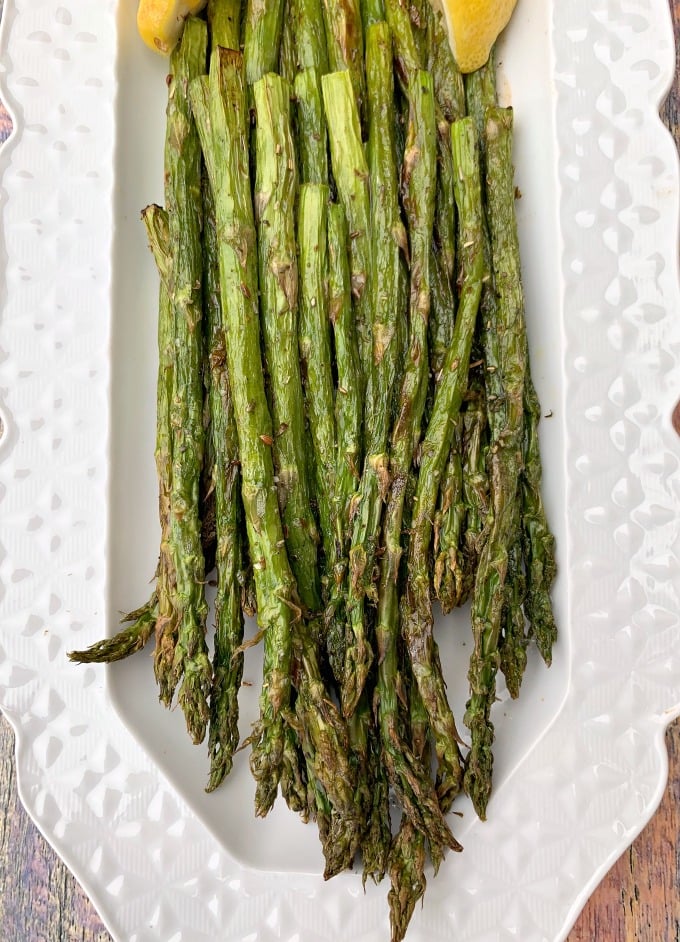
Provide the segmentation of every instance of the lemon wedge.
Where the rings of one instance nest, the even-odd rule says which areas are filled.
[[[518,0],[440,0],[446,18],[450,42],[459,69],[464,73],[475,71],[486,63],[492,48],[498,36],[508,23]]]
[[[155,51],[163,55],[169,55],[181,36],[185,20],[188,16],[199,12],[206,4],[206,0],[140,0],[137,15],[137,24],[139,33],[146,44]]]

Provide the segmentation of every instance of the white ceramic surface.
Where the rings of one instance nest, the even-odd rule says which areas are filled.
[[[157,550],[156,489],[153,459],[156,288],[138,213],[148,201],[160,201],[165,63],[147,53],[134,33],[135,0],[6,0],[1,43],[5,96],[13,111],[16,132],[0,154],[6,278],[2,298],[0,384],[5,431],[0,450],[0,703],[16,729],[19,790],[31,815],[89,892],[117,942],[192,942],[281,939],[302,942],[387,939],[386,886],[362,891],[358,876],[322,883],[317,838],[281,806],[263,823],[251,818],[252,786],[243,755],[232,778],[216,795],[205,796],[206,753],[189,745],[178,710],[168,714],[158,705],[147,655],[110,669],[73,667],[64,654],[112,630],[117,611],[138,605],[146,596]],[[516,158],[532,367],[547,418],[542,425],[547,505],[558,540],[560,575],[554,594],[562,635],[549,673],[533,657],[520,702],[497,704],[497,788],[483,826],[464,802],[455,828],[467,849],[446,862],[413,920],[408,940],[557,942],[565,935],[596,882],[652,815],[665,783],[664,726],[680,709],[678,529],[680,502],[679,444],[669,421],[678,394],[680,325],[677,262],[678,174],[676,153],[656,111],[673,73],[672,33],[666,0],[521,0],[502,47],[502,94],[516,108]],[[464,617],[438,628],[457,715],[464,701]],[[244,730],[255,706],[253,693],[244,703]],[[251,658],[246,672],[255,681],[258,667]]]

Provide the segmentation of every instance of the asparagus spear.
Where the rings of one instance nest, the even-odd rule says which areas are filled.
[[[207,15],[211,46],[213,50],[217,46],[234,49],[239,49],[241,11],[242,5],[241,0],[208,0]]]
[[[158,611],[158,593],[154,591],[148,602],[137,611],[122,617],[121,623],[131,622],[113,636],[95,643],[86,649],[68,652],[69,661],[76,663],[109,663],[127,658],[138,651],[143,649],[154,632]]]
[[[270,0],[266,3],[256,0],[248,0],[245,13],[243,53],[247,85],[251,85],[268,73],[275,72],[278,64],[284,12],[284,0]]]
[[[409,347],[401,389],[398,414],[392,434],[390,461],[392,485],[385,523],[385,554],[382,560],[378,620],[376,635],[378,647],[378,711],[384,759],[392,785],[409,819],[436,846],[458,848],[444,819],[429,775],[399,733],[398,690],[403,687],[398,664],[399,613],[397,585],[399,574],[404,497],[423,411],[427,384],[427,335],[430,298],[429,285],[429,264],[434,214],[436,139],[432,78],[428,73],[415,71],[409,81],[410,118],[403,172],[403,190],[411,240],[411,274]]]
[[[342,560],[332,588],[331,606],[337,614],[331,625],[328,641],[329,659],[336,679],[341,685],[345,667],[346,645],[344,618],[340,617],[345,610],[347,555],[349,549],[351,505],[358,485],[361,445],[361,404],[359,396],[359,360],[352,315],[348,250],[349,237],[344,208],[339,204],[330,204],[328,212],[328,282],[329,314],[334,333],[337,377],[335,408],[337,435],[336,489],[342,542]],[[385,872],[387,852],[391,838],[389,821],[388,786],[385,774],[379,763],[379,743],[374,726],[370,698],[365,690],[349,722],[351,758],[354,764],[356,785],[355,803],[367,825],[359,833],[364,867],[363,878],[364,884],[369,876],[378,883]]]
[[[335,72],[347,70],[359,115],[363,114],[365,98],[364,51],[362,24],[358,0],[322,0],[323,14],[330,72]],[[329,124],[334,123],[328,114]]]
[[[305,405],[313,448],[315,473],[315,485],[325,558],[327,589],[335,577],[335,568],[341,556],[341,539],[338,528],[339,520],[336,499],[336,436],[334,414],[334,389],[331,363],[330,332],[326,292],[327,272],[327,207],[329,191],[325,184],[306,184],[300,187],[298,214],[298,240],[300,284],[299,350],[305,390]]]
[[[379,731],[376,727],[367,686],[350,721],[350,744],[358,762],[357,781],[357,795],[355,801],[361,809],[365,825],[361,834],[361,851],[363,862],[362,878],[364,887],[369,876],[376,884],[382,880],[387,869],[392,836],[391,832],[389,784],[387,772],[382,762],[382,754]],[[361,734],[355,735],[357,726],[361,729]]]
[[[454,58],[441,12],[433,10],[428,25],[428,46],[427,69],[433,73],[436,99],[445,121],[451,123],[465,116],[466,112],[465,90],[463,78]]]
[[[529,624],[529,634],[533,634],[546,663],[550,664],[552,645],[557,634],[549,594],[556,572],[554,553],[554,541],[546,519],[540,492],[541,469],[537,430],[540,414],[540,406],[529,373],[528,351],[526,347],[527,379],[524,390],[525,439],[524,444],[524,470],[521,478],[523,510],[522,537],[524,564],[526,575],[525,613]],[[479,127],[484,128],[486,108],[495,105],[495,63],[493,55],[485,67],[466,77],[466,96],[469,110],[474,114]],[[487,382],[489,405],[489,422],[496,428],[499,421],[499,405],[503,400],[503,393],[499,383],[498,359],[501,355],[491,337],[486,340]],[[490,290],[484,304],[490,309],[483,319],[493,321],[493,308],[496,300]],[[513,250],[519,270],[518,248],[515,244]],[[534,623],[540,627],[534,630]]]
[[[370,654],[366,621],[366,595],[372,595],[373,572],[383,502],[389,486],[387,445],[392,412],[392,403],[399,359],[399,322],[406,314],[400,302],[401,253],[407,250],[405,229],[400,218],[394,132],[395,125],[394,90],[390,33],[385,23],[378,23],[368,28],[366,61],[368,101],[370,189],[373,194],[370,225],[373,236],[371,269],[381,274],[369,284],[369,300],[373,314],[373,344],[365,411],[365,459],[356,505],[350,554],[350,593],[349,606],[351,634],[342,695],[344,713],[350,715],[358,700],[365,680]]]
[[[210,770],[207,792],[216,789],[231,770],[239,741],[238,720],[238,697],[243,671],[243,615],[242,598],[245,548],[243,544],[238,445],[232,397],[227,373],[225,343],[219,279],[219,252],[214,197],[205,173],[202,190],[204,225],[203,235],[204,269],[203,289],[207,347],[206,356],[207,409],[209,422],[206,449],[210,448],[212,462],[207,470],[215,511],[215,528],[217,543],[215,558],[217,581],[214,609],[215,627],[208,743]],[[207,15],[212,56],[218,46],[239,49],[241,0],[208,0]]]
[[[261,302],[261,324],[268,372],[272,419],[274,428],[273,455],[278,482],[279,505],[286,538],[286,548],[302,603],[311,612],[317,611],[321,604],[317,562],[318,535],[311,508],[306,462],[303,393],[298,352],[298,273],[294,221],[297,181],[290,120],[289,87],[279,76],[268,74],[253,85],[256,116],[256,175],[254,203],[258,237],[259,275]]]
[[[440,490],[439,504],[433,525],[434,535],[434,570],[433,585],[435,594],[441,603],[443,614],[448,614],[458,604],[461,597],[464,565],[461,544],[466,514],[463,486],[463,436],[464,420],[461,415],[456,426],[450,451]]]
[[[527,349],[527,373],[525,378],[524,397],[525,436],[524,445],[524,470],[520,481],[522,504],[522,548],[526,577],[525,612],[529,628],[529,634],[533,636],[545,663],[549,666],[552,659],[552,647],[558,635],[550,598],[550,590],[556,575],[556,565],[554,551],[554,538],[550,530],[541,496],[541,483],[542,473],[538,433],[540,406],[530,374]]]
[[[217,227],[220,234],[220,285],[225,331],[227,363],[235,411],[241,464],[242,496],[257,595],[258,621],[264,635],[264,678],[260,702],[260,717],[249,740],[252,744],[251,766],[256,782],[256,814],[265,815],[274,802],[282,767],[284,744],[284,726],[282,712],[290,706],[291,627],[297,611],[296,588],[286,553],[275,485],[272,455],[272,425],[265,392],[260,347],[256,240],[249,184],[247,95],[242,55],[220,48],[211,63],[210,77],[192,82],[191,99],[216,204]]]
[[[465,97],[467,112],[475,121],[483,152],[485,147],[484,135],[485,131],[485,116],[486,108],[496,104],[496,81],[495,50],[492,51],[486,64],[474,72],[467,74],[464,78]]]
[[[426,859],[425,838],[408,817],[403,814],[399,829],[391,847],[388,866],[391,884],[388,896],[390,914],[391,942],[402,942],[405,936],[417,902],[423,897],[426,889],[425,865]]]
[[[320,74],[314,66],[298,72],[295,78],[294,89],[297,123],[297,146],[301,183],[327,184],[328,179],[327,135],[326,122],[322,100]]]
[[[385,20],[384,0],[361,0],[360,6],[364,35],[365,37],[370,26]]]
[[[305,823],[309,820],[310,811],[314,817],[315,809],[310,807],[309,794],[313,787],[308,780],[305,757],[297,735],[288,717],[284,732],[284,740],[282,766],[280,782],[281,792],[290,810],[299,814]]]
[[[431,276],[431,306],[428,342],[429,346],[431,378],[430,392],[433,397],[439,381],[445,357],[452,338],[456,311],[456,303],[452,283],[447,273],[448,260],[439,247],[433,245],[430,262]],[[444,188],[438,187],[438,198],[441,202],[446,198]],[[435,239],[437,239],[440,231],[435,226]],[[443,237],[448,241],[448,236]]]
[[[388,866],[391,885],[388,896],[392,942],[400,942],[404,937],[417,903],[424,895],[426,888],[425,862],[426,856],[425,835],[417,830],[406,815],[402,815],[399,829],[392,843],[388,861]],[[427,762],[429,718],[413,677],[411,677],[408,690],[410,738],[414,754],[423,765]],[[441,860],[441,848],[432,846],[432,856],[436,874]]]
[[[131,622],[110,638],[101,640],[85,650],[69,652],[69,660],[78,663],[108,663],[126,658],[142,649],[156,629],[159,616],[159,594],[164,593],[167,614],[167,582],[164,546],[168,539],[172,472],[171,459],[172,443],[170,434],[169,409],[172,390],[172,374],[174,358],[173,339],[173,320],[168,291],[168,287],[172,262],[169,246],[168,215],[161,207],[152,204],[143,211],[142,216],[160,279],[158,331],[159,362],[157,392],[157,430],[156,459],[159,482],[159,515],[161,526],[161,554],[156,575],[157,586],[147,603],[137,610],[122,616],[121,623]],[[214,535],[205,529],[207,512],[204,499],[202,539],[204,556],[207,560],[214,556]]]
[[[446,355],[428,427],[420,448],[420,467],[411,528],[407,569],[407,586],[402,609],[402,629],[418,689],[430,721],[438,762],[438,788],[441,804],[447,809],[462,785],[462,767],[457,744],[459,740],[454,719],[447,700],[437,647],[433,634],[433,617],[430,596],[430,549],[432,529],[440,480],[451,445],[467,382],[471,349],[481,294],[484,264],[481,190],[478,155],[474,124],[470,117],[454,123],[451,130],[452,148],[456,170],[455,189],[461,235],[461,261],[459,309],[452,342]]]
[[[461,551],[463,556],[461,594],[456,604],[463,604],[472,593],[479,557],[488,528],[489,504],[489,480],[487,470],[488,430],[486,396],[482,377],[476,371],[470,373],[468,401],[465,416],[463,447],[464,453],[463,476],[463,487],[466,510]]]
[[[161,561],[161,573],[167,577],[167,599],[163,587],[157,631],[161,631],[161,642],[157,647],[155,666],[163,702],[169,705],[179,684],[178,699],[184,713],[190,735],[196,743],[203,741],[209,716],[207,700],[212,674],[205,637],[207,610],[204,593],[205,571],[200,535],[199,494],[203,450],[202,315],[201,282],[202,264],[200,194],[201,168],[200,145],[189,107],[188,86],[192,79],[205,72],[207,49],[207,27],[203,21],[190,17],[185,26],[181,43],[171,56],[165,156],[166,170],[165,200],[168,217],[168,238],[174,252],[167,290],[173,315],[173,348],[175,357],[168,413],[172,442],[172,484],[169,496],[169,526],[165,559]]]
[[[279,51],[278,74],[292,86],[298,70],[297,62],[295,28],[292,14],[293,6],[291,0],[284,1],[284,9],[280,45]]]
[[[361,450],[361,420],[362,406],[359,396],[360,383],[357,341],[352,320],[350,275],[348,254],[349,240],[347,221],[343,207],[338,204],[330,204],[328,210],[328,293],[329,317],[333,330],[337,377],[337,390],[335,404],[337,436],[337,471],[338,489],[337,496],[343,523],[344,545],[347,546],[351,499],[358,483]]]
[[[404,0],[385,0],[385,6],[386,18],[392,35],[396,70],[403,89],[407,90],[411,74],[421,68],[421,62],[412,29],[408,3]]]
[[[505,586],[505,596],[501,621],[501,632],[499,640],[499,667],[505,678],[508,690],[513,699],[518,698],[527,662],[527,648],[529,640],[527,633],[523,606],[525,601],[526,583],[523,566],[522,551],[521,507],[521,493],[518,493],[515,500],[510,541],[508,548],[508,565]]]
[[[322,76],[322,89],[328,129],[333,174],[340,200],[345,210],[350,232],[350,263],[352,291],[355,307],[355,318],[364,388],[371,369],[372,344],[371,299],[371,246],[369,176],[362,143],[358,106],[348,72],[340,71]]]
[[[361,408],[358,352],[352,316],[348,251],[349,239],[346,219],[343,207],[338,204],[330,204],[328,210],[328,309],[334,337],[337,383],[335,399],[335,416],[337,435],[336,470],[336,499],[340,538],[338,570],[331,586],[331,608],[337,614],[330,622],[327,644],[330,663],[336,680],[341,684],[344,671],[346,642],[344,620],[341,615],[345,608],[345,579],[348,561],[351,504],[358,485],[361,444]]]
[[[232,395],[227,373],[224,330],[219,280],[219,250],[213,193],[206,178],[203,189],[204,227],[203,236],[204,262],[204,307],[206,320],[208,403],[210,439],[212,444],[211,486],[215,501],[217,545],[215,563],[217,578],[214,615],[215,627],[208,744],[210,763],[208,791],[216,789],[231,770],[239,740],[238,719],[238,697],[243,671],[243,653],[241,649],[244,627],[241,599],[242,545],[242,509],[240,505],[240,484],[238,442]]]
[[[471,732],[471,749],[465,779],[466,788],[480,817],[484,818],[491,787],[493,727],[489,714],[495,697],[495,678],[499,663],[498,647],[506,593],[505,587],[519,481],[522,468],[524,378],[526,369],[520,272],[516,267],[516,257],[509,247],[516,239],[514,212],[515,193],[512,171],[512,111],[489,107],[486,113],[487,197],[494,275],[498,304],[494,335],[500,348],[498,378],[503,390],[502,406],[498,407],[490,445],[492,520],[489,536],[480,557],[472,609],[474,647],[469,670],[470,692],[465,721]]]
[[[385,554],[382,561],[379,606],[379,624],[382,631],[391,632],[398,626],[397,585],[401,555],[402,522],[406,485],[418,440],[427,387],[428,369],[428,323],[430,307],[430,264],[435,200],[436,136],[432,77],[427,73],[417,70],[411,74],[408,87],[410,107],[409,130],[403,168],[403,188],[410,240],[411,274],[409,322],[409,345],[400,393],[397,416],[392,433],[390,456],[391,489],[384,525]]]
[[[290,16],[294,33],[297,68],[300,72],[310,68],[315,69],[320,77],[330,70],[324,19],[324,11],[319,0],[290,0]]]
[[[169,495],[171,488],[171,443],[168,415],[171,383],[169,379],[172,369],[172,315],[167,286],[171,262],[168,247],[168,220],[165,211],[156,206],[150,206],[143,211],[142,215],[160,278],[158,333],[159,363],[157,391],[157,429],[156,458],[159,483],[159,515],[161,527],[162,541],[166,540],[169,523]],[[77,663],[107,663],[124,659],[142,649],[156,629],[158,614],[158,589],[156,589],[147,603],[136,611],[123,616],[122,623],[131,622],[110,638],[103,639],[86,649],[69,652],[68,656],[71,661]],[[158,561],[157,582],[162,583],[161,559]]]
[[[294,634],[296,674],[295,685],[297,692],[294,715],[287,715],[288,722],[296,732],[306,758],[308,779],[313,785],[315,798],[325,820],[321,822],[320,833],[326,864],[324,878],[328,879],[351,866],[361,826],[359,810],[354,801],[355,779],[349,760],[349,742],[347,730],[338,710],[329,697],[322,681],[315,642],[307,626],[298,625]]]

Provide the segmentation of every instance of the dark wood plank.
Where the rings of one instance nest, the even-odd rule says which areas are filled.
[[[0,939],[7,942],[111,942],[111,937],[102,924],[96,911],[76,880],[33,825],[17,796],[14,759],[14,736],[4,717],[0,723],[0,807],[5,810],[0,820]]]
[[[74,878],[34,827],[17,797],[14,764],[13,734],[5,720],[0,719],[0,806],[5,812],[0,818],[0,939],[4,942],[99,942],[112,942],[94,908]],[[660,808],[648,826],[607,875],[591,898],[569,936],[570,942],[680,942],[680,726],[680,721],[670,727],[667,736],[670,763],[669,782]],[[680,144],[680,96],[677,80],[662,114]],[[680,0],[672,0],[676,37],[680,38]],[[0,140],[4,139],[9,128],[8,118],[0,106]]]

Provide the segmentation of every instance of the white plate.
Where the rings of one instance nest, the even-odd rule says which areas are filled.
[[[251,816],[252,788],[243,756],[232,780],[215,795],[204,796],[206,753],[187,744],[180,716],[157,706],[147,655],[108,670],[68,665],[64,652],[97,639],[121,610],[139,604],[146,595],[157,549],[153,447],[156,289],[138,214],[143,204],[162,197],[163,61],[146,53],[134,33],[135,0],[6,0],[1,42],[7,95],[17,130],[1,154],[7,284],[0,329],[4,432],[0,468],[0,700],[17,733],[19,787],[29,812],[87,889],[118,942],[294,939],[303,942],[387,939],[386,887],[362,889],[353,874],[323,884],[316,837],[281,806],[263,823]],[[554,414],[542,427],[547,503],[558,539],[561,575],[554,595],[562,634],[550,673],[533,659],[520,702],[497,704],[497,786],[486,825],[475,821],[467,804],[456,828],[466,852],[447,861],[412,921],[410,942],[455,938],[463,942],[562,940],[598,879],[649,819],[661,797],[666,775],[663,729],[680,708],[678,541],[680,498],[678,443],[669,420],[680,387],[677,252],[678,158],[656,110],[674,72],[672,33],[666,0],[573,0],[568,4],[521,0],[502,49],[503,93],[516,107],[519,202],[533,368],[544,409]],[[457,713],[465,696],[456,628],[440,629]]]

